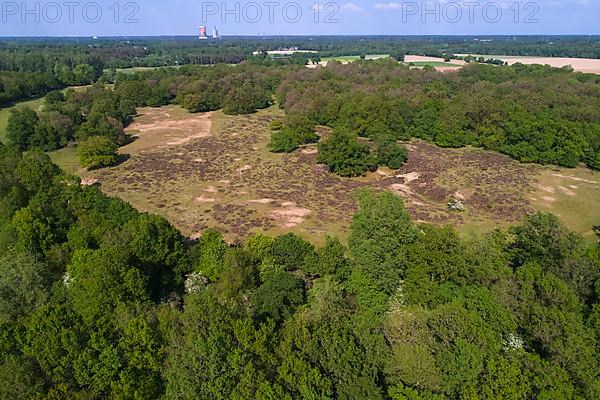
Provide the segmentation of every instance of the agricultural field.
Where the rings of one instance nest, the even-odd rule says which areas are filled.
[[[543,57],[521,56],[491,55],[487,55],[482,57],[498,59],[507,62],[510,66],[517,63],[526,64],[532,64],[549,65],[553,67],[559,68],[567,66],[570,66],[577,72],[600,74],[600,59],[573,58],[561,57]],[[476,55],[474,56],[478,57],[481,55]]]
[[[409,65],[420,68],[427,66],[432,67],[439,71],[444,72],[453,71],[465,65],[465,62],[461,60],[451,60],[451,62],[446,62],[443,58],[423,56],[413,55],[407,55],[404,62]]]
[[[339,56],[335,57],[323,57],[320,62],[324,62],[337,61],[343,63],[350,63],[356,61],[360,59],[360,56]],[[388,58],[390,56],[387,54],[370,54],[372,55],[367,55],[366,54],[365,59],[370,60],[372,60],[384,58]]]
[[[163,66],[161,67],[139,67],[121,68],[117,68],[116,71],[118,73],[132,74],[138,72],[145,72],[153,70],[160,68],[179,68],[179,66]]]
[[[461,66],[457,64],[441,61],[419,61],[415,62],[412,62],[408,64],[412,66],[421,67],[430,66],[435,68],[440,67],[449,67],[460,68]]]
[[[441,225],[452,224],[465,234],[478,233],[520,222],[527,214],[537,209],[556,213],[569,228],[592,238],[591,226],[600,224],[600,208],[591,206],[600,196],[600,175],[583,168],[577,169],[550,168],[520,163],[502,155],[473,148],[444,149],[419,141],[408,142],[409,160],[399,171],[381,169],[362,178],[346,179],[329,173],[325,167],[316,163],[316,146],[309,145],[291,154],[272,154],[266,148],[271,134],[267,126],[271,120],[282,116],[282,112],[274,107],[247,116],[226,116],[222,112],[191,114],[175,105],[159,108],[143,108],[129,130],[137,139],[120,150],[129,159],[115,167],[89,172],[79,169],[73,148],[52,153],[53,160],[69,172],[80,174],[88,184],[98,182],[106,193],[122,198],[141,210],[163,215],[186,235],[197,238],[208,227],[216,227],[231,241],[242,240],[255,231],[274,235],[294,231],[317,243],[322,243],[328,232],[346,238],[352,215],[358,210],[354,195],[357,189],[368,187],[378,190],[390,190],[402,197],[414,220]],[[451,198],[465,203],[465,212],[450,212],[447,204]],[[318,132],[326,134],[327,130],[321,127]]]

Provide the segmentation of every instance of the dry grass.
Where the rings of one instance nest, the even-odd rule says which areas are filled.
[[[600,225],[600,173],[583,168],[569,169],[546,167],[541,170],[529,198],[535,208],[557,215],[569,229],[582,234],[590,240],[595,240],[595,235],[591,227]]]
[[[164,215],[187,236],[195,236],[209,227],[218,228],[231,241],[242,239],[256,231],[273,235],[294,231],[317,243],[322,242],[328,233],[345,238],[357,206],[353,193],[357,188],[370,187],[376,190],[391,190],[404,198],[408,210],[416,221],[440,224],[454,224],[461,232],[480,232],[517,223],[535,206],[559,213],[566,224],[582,234],[590,230],[593,221],[600,225],[589,205],[579,212],[587,215],[572,218],[566,210],[597,201],[597,186],[572,188],[561,178],[555,182],[546,168],[520,164],[504,156],[471,148],[447,150],[419,141],[409,143],[409,161],[399,172],[383,168],[363,178],[347,179],[330,174],[324,166],[317,165],[314,146],[308,146],[291,154],[271,154],[266,148],[271,134],[267,126],[273,118],[281,116],[281,111],[273,108],[245,116],[227,116],[219,112],[211,114],[190,114],[180,108],[172,106],[159,109],[142,109],[133,128],[138,140],[120,150],[132,157],[119,166],[85,174],[86,178],[97,178],[107,194],[121,197],[141,210]],[[536,195],[540,184],[563,186],[576,195],[565,194],[560,200],[543,206]],[[447,203],[450,198],[463,199],[467,210],[462,213],[448,211]],[[585,179],[600,181],[600,177],[586,170],[557,170],[562,175],[591,173]],[[64,160],[69,160],[70,149],[59,153]]]

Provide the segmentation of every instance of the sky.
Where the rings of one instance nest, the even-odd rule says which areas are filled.
[[[68,0],[42,1],[1,1],[0,36],[142,36],[165,35],[197,35],[199,25],[206,25],[209,35],[215,26],[222,35],[437,35],[600,34],[600,0],[541,0],[535,1],[491,0],[430,0],[426,1],[372,0],[329,1],[309,0],[204,1],[184,0],[167,1],[147,0],[134,2],[124,1],[72,1]]]

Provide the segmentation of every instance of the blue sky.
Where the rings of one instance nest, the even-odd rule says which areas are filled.
[[[95,36],[146,35],[195,35],[199,25],[207,25],[209,34],[215,25],[223,35],[283,35],[378,34],[395,35],[420,34],[600,34],[600,2],[593,0],[539,0],[534,2],[505,0],[440,0],[432,1],[374,0],[324,1],[310,0],[203,1],[185,0],[166,1],[148,0],[135,2],[121,1],[71,1],[69,6],[63,1],[1,1],[0,36]]]

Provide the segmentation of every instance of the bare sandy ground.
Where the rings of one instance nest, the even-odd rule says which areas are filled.
[[[187,143],[195,139],[206,137],[210,135],[210,130],[212,125],[211,118],[214,113],[210,112],[191,114],[185,114],[177,118],[173,118],[172,110],[168,108],[162,108],[160,109],[144,109],[140,118],[137,118],[136,121],[127,128],[128,133],[132,134],[135,139],[132,143],[122,148],[122,152],[135,151],[139,151],[161,147],[179,146]]]

